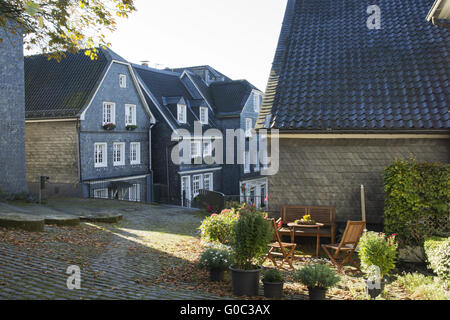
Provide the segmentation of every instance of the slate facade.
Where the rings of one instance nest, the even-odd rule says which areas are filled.
[[[25,175],[26,175],[25,158],[25,107],[24,76],[23,47],[22,38],[20,34],[13,35],[0,28],[0,36],[3,40],[0,44],[0,111],[1,115],[0,124],[0,191],[6,194],[16,194],[28,191]]]

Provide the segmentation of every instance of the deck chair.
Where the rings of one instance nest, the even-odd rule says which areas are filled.
[[[322,245],[322,248],[328,256],[333,264],[337,267],[338,272],[340,273],[344,265],[348,262],[355,266],[358,271],[360,271],[359,266],[353,261],[352,256],[356,249],[360,239],[362,235],[366,224],[365,221],[348,221],[347,225],[342,238],[338,245],[329,244],[331,245]],[[331,249],[335,251],[334,254],[330,254]]]
[[[274,242],[269,245],[270,249],[264,261],[270,259],[273,263],[277,269],[282,269],[287,262],[291,269],[295,270],[295,269],[292,263],[294,252],[296,245],[295,243],[286,243],[282,242],[275,219],[270,219],[274,230]],[[275,257],[282,257],[283,259],[281,263],[279,264],[276,262]]]

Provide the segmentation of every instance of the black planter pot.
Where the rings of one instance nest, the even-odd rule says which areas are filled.
[[[212,269],[210,271],[210,281],[215,282],[219,282],[224,280],[224,270]]]
[[[315,287],[316,288],[308,288],[309,294],[309,300],[325,300],[326,292],[328,290],[324,289]]]
[[[284,282],[277,283],[265,282],[263,280],[264,288],[264,296],[267,298],[278,299],[282,298],[283,294],[283,288]]]
[[[257,296],[259,291],[259,285],[260,273],[263,268],[259,266],[252,270],[245,270],[237,269],[230,267],[231,272],[232,270],[232,282],[233,294],[237,296]]]
[[[371,298],[374,299],[378,296],[383,292],[385,287],[385,283],[384,279],[380,279],[378,283],[379,285],[369,280],[365,280],[366,286],[366,295]]]

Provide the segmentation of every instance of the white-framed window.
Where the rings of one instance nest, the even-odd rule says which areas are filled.
[[[193,178],[193,197],[195,197],[199,194],[199,190],[203,188],[202,183],[202,175],[194,175]]]
[[[109,197],[109,192],[107,188],[102,188],[104,189],[95,189],[94,192],[94,198],[104,199],[108,199]]]
[[[259,94],[254,93],[253,97],[254,111],[255,112],[259,112],[262,101],[262,96]]]
[[[119,82],[120,88],[126,88],[127,86],[127,76],[123,74],[120,74],[119,77]]]
[[[208,156],[212,156],[212,142],[210,141],[204,141],[203,144],[203,155],[204,157]]]
[[[253,126],[252,119],[250,118],[246,118],[245,121],[245,131],[246,137],[250,137],[251,136],[251,132],[253,128]]]
[[[200,121],[200,123],[204,124],[208,124],[208,108],[206,107],[200,107],[199,115]]]
[[[266,191],[266,187],[265,183],[260,186],[260,201],[259,207],[265,207],[266,205],[266,198],[267,196]]]
[[[120,166],[125,165],[125,143],[119,142],[121,143],[114,143],[113,146],[113,162],[114,166]]]
[[[213,191],[213,173],[207,173],[203,175],[203,189],[211,191]]]
[[[256,163],[254,169],[255,172],[259,172],[260,170],[260,157],[259,152],[256,152]]]
[[[103,125],[108,124],[110,123],[115,124],[115,103],[108,102],[104,102],[103,105]]]
[[[250,158],[249,151],[245,151],[244,158],[244,173],[249,173],[250,171]]]
[[[130,164],[135,165],[136,165],[141,163],[141,149],[140,142],[134,142],[130,143]]]
[[[131,125],[136,125],[136,105],[128,104],[126,104],[125,107],[125,122],[126,126]]]
[[[94,146],[94,165],[96,168],[103,167],[107,167],[107,143],[95,143]]]
[[[191,144],[191,158],[194,158],[201,157],[201,146],[200,141],[192,141]]]
[[[261,140],[260,153],[261,161],[263,169],[267,169],[268,167],[268,144],[267,137],[266,135],[262,135]]]
[[[179,123],[186,123],[187,115],[186,109],[186,105],[182,104],[178,104],[177,107],[177,119]]]
[[[141,201],[140,196],[140,184],[133,184],[133,186],[129,187],[129,201],[139,202]]]

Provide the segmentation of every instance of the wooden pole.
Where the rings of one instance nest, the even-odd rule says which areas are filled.
[[[362,220],[365,221],[366,221],[366,213],[365,196],[365,189],[364,185],[361,185],[361,206]]]

